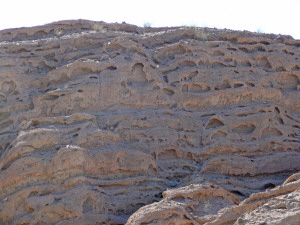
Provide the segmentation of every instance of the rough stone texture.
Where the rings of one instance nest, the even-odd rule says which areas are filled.
[[[190,27],[172,28],[141,28],[126,24],[112,24],[79,20],[58,22],[39,27],[5,30],[0,32],[0,224],[32,225],[45,224],[67,225],[76,224],[92,225],[101,224],[294,224],[299,224],[300,216],[300,159],[300,41],[287,36],[274,35]]]

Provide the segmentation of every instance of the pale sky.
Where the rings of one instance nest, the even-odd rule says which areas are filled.
[[[151,0],[147,1],[141,0],[50,0],[0,0],[1,13],[0,14],[0,30],[9,28],[35,26],[61,20],[78,19],[84,19],[109,22],[124,22],[141,26],[146,23],[150,23],[152,27],[165,26],[173,26],[192,25],[240,30],[259,31],[267,33],[284,34],[292,35],[296,39],[300,39],[300,0],[205,0]]]

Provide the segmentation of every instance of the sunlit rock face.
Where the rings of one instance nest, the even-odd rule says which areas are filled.
[[[38,27],[6,30],[0,31],[0,224],[32,225],[47,224],[65,225],[134,224],[299,224],[300,212],[300,153],[300,41],[286,36],[190,27],[162,28],[142,28],[126,24],[112,24],[79,20],[58,22]]]

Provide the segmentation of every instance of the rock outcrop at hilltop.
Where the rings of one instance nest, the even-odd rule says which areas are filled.
[[[190,27],[158,28],[143,28],[126,24],[112,24],[79,20],[58,22],[38,27],[4,30],[0,34],[0,224],[30,225],[47,224],[65,225],[78,224],[93,225],[102,224],[299,224],[300,218],[300,82],[300,41],[286,36]]]

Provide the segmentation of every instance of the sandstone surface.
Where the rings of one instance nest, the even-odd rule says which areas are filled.
[[[222,224],[300,224],[300,101],[300,41],[287,36],[193,27],[143,28],[127,24],[114,24],[80,20],[58,22],[38,27],[14,29],[0,31],[0,224],[30,225],[49,224],[62,225],[81,224],[88,225],[111,224]]]

